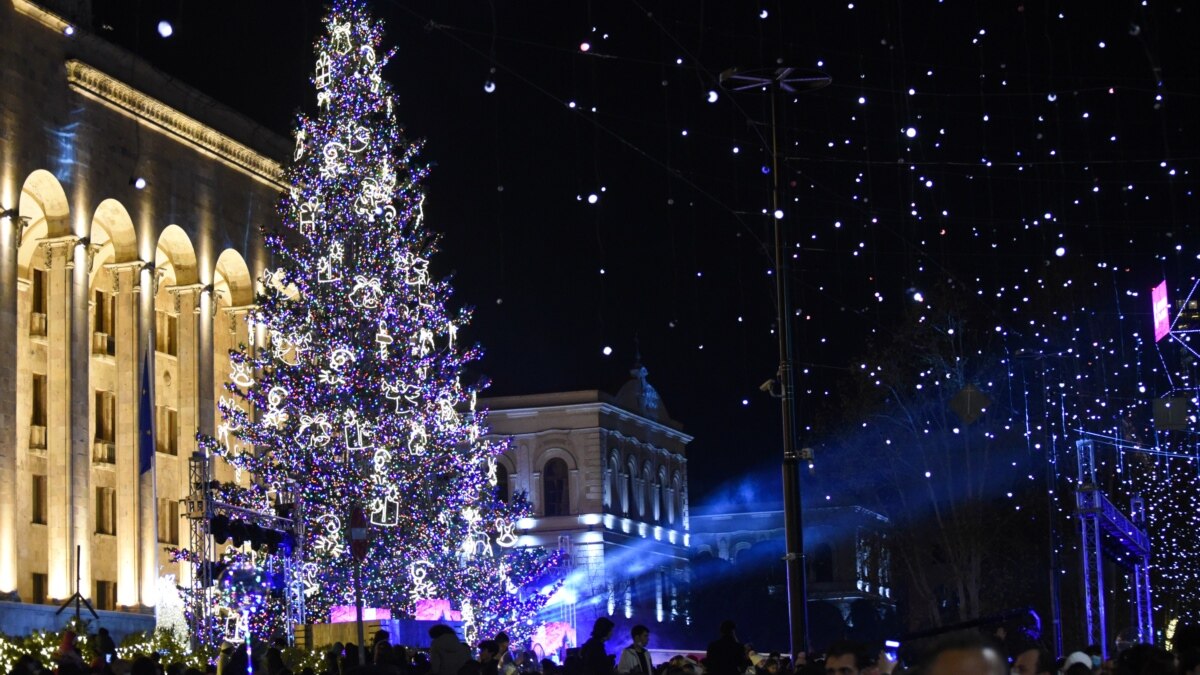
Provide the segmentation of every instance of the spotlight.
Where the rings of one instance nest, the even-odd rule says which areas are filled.
[[[157,23],[157,33],[163,38],[170,38],[173,34],[173,26],[169,21],[163,20]]]
[[[486,93],[492,93],[496,90],[496,85],[494,81],[489,79],[485,83],[483,88]]]
[[[63,32],[64,35],[70,37],[74,36],[76,30],[73,25],[68,25],[64,27]]]
[[[610,346],[607,346],[603,347],[602,352],[605,356],[607,356],[611,355],[613,351],[611,347]]]
[[[913,127],[909,127],[904,130],[905,136],[910,139],[915,138],[917,134],[917,130]]]
[[[146,178],[139,176],[135,176],[130,179],[130,184],[136,189],[141,190],[145,188],[147,184]]]
[[[773,214],[775,219],[780,220],[778,219],[783,219],[784,215],[784,212],[780,209],[776,209]]]
[[[718,93],[714,90],[709,90],[707,96],[707,101],[710,103],[716,103],[719,97]]]

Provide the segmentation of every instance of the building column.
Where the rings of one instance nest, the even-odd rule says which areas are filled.
[[[17,564],[17,498],[18,462],[17,458],[18,430],[17,401],[18,375],[17,254],[16,233],[21,225],[14,217],[0,220],[0,598],[16,596],[18,587]]]
[[[138,474],[138,592],[140,607],[151,608],[157,604],[157,584],[159,575],[157,515],[157,455],[153,448],[150,457],[153,464],[150,470]],[[149,371],[148,376],[153,387],[155,362],[154,340],[150,328],[154,326],[155,313],[154,298],[157,284],[152,267],[141,267],[138,272],[133,290],[138,299],[137,318],[132,322],[138,338],[132,342],[141,348],[136,358],[134,371],[136,379],[134,417],[136,428],[141,432],[141,388],[144,368]],[[150,420],[155,419],[154,400],[152,391],[147,393],[150,398]],[[134,456],[140,458],[141,450],[140,437],[134,448]]]
[[[76,240],[73,236],[42,241],[41,246],[45,261],[47,292],[46,315],[47,351],[47,426],[46,435],[47,457],[47,592],[50,599],[63,601],[71,595],[74,582],[74,569],[72,491],[75,486],[72,473],[71,433],[72,429],[71,410],[71,318],[70,314],[72,254]]]
[[[197,346],[197,428],[200,433],[210,437],[214,435],[215,428],[213,423],[215,406],[214,400],[208,393],[213,391],[214,371],[214,357],[216,301],[210,285],[200,292],[195,312],[198,323]]]
[[[139,521],[139,431],[137,405],[139,391],[138,372],[138,357],[142,347],[139,330],[135,289],[141,262],[107,264],[107,270],[111,277],[114,296],[112,338],[116,346],[115,361],[116,421],[115,438],[117,449],[116,463],[117,575],[117,605],[124,607],[136,607],[139,603],[138,565]]]
[[[72,588],[86,598],[92,598],[94,586],[91,565],[92,539],[95,532],[91,476],[92,470],[93,438],[91,429],[93,401],[91,382],[91,362],[92,340],[90,302],[90,277],[92,254],[90,246],[77,239],[71,249],[71,297],[69,305],[70,327],[70,393],[71,503],[72,553],[78,553],[78,589],[74,589],[75,578],[72,574]]]
[[[197,448],[196,435],[199,428],[199,372],[200,367],[198,329],[199,302],[202,288],[200,284],[171,287],[178,320],[178,427],[179,493],[185,499],[191,492],[189,477],[189,462]],[[178,529],[181,547],[190,549],[191,543],[185,539],[190,531],[190,523],[184,509],[180,507]],[[191,582],[191,565],[180,564],[178,584],[188,586]]]

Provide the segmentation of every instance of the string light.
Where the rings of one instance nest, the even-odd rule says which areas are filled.
[[[353,563],[348,542],[349,504],[361,504],[369,517],[371,542],[362,565],[365,603],[413,617],[418,601],[442,597],[464,613],[464,638],[506,630],[518,641],[549,594],[509,592],[541,577],[558,562],[558,554],[515,547],[514,523],[531,512],[524,499],[503,500],[495,494],[495,458],[506,446],[486,440],[485,414],[475,408],[477,390],[458,379],[464,365],[480,357],[478,347],[462,348],[455,338],[471,315],[445,306],[452,287],[431,272],[436,236],[424,226],[423,183],[429,169],[420,162],[421,144],[407,141],[395,116],[390,86],[380,76],[390,54],[379,52],[383,28],[368,16],[363,0],[335,0],[318,42],[314,79],[320,114],[298,118],[291,190],[280,204],[284,232],[266,231],[266,244],[280,265],[263,276],[264,293],[249,319],[271,336],[271,345],[232,352],[228,397],[221,400],[223,438],[206,440],[203,447],[256,476],[255,490],[227,495],[232,503],[259,510],[270,508],[266,495],[298,492],[306,525],[295,563],[309,617],[328,617],[333,607],[349,604]],[[263,591],[269,558],[231,554],[232,570],[211,597],[214,613],[230,616],[223,638],[270,634],[269,594]]]

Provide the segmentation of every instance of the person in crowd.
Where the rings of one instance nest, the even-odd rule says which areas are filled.
[[[631,631],[632,644],[621,651],[617,666],[617,674],[622,675],[632,674],[643,675],[654,675],[654,669],[650,655],[646,648],[649,642],[650,632],[646,626],[636,624]]]
[[[1115,660],[1115,675],[1148,675],[1171,674],[1177,672],[1174,655],[1159,647],[1148,644],[1134,644],[1121,652]]]
[[[736,624],[731,620],[724,620],[719,627],[720,637],[708,645],[706,657],[704,664],[708,675],[742,675],[750,664],[744,646],[738,642],[736,634]]]
[[[429,629],[428,633],[432,641],[429,649],[430,659],[429,675],[457,675],[459,671],[471,658],[470,650],[458,637],[452,628],[444,624],[436,624]]]
[[[506,632],[501,631],[497,633],[494,639],[498,646],[499,651],[497,661],[497,667],[500,675],[515,675],[517,672],[516,660],[510,650],[510,639]]]
[[[107,663],[112,661],[116,656],[116,645],[107,628],[101,627],[97,633],[95,649],[100,657],[102,662]]]
[[[868,651],[864,645],[845,641],[841,641],[833,644],[827,649],[824,670],[825,675],[865,675],[867,669],[874,665],[873,660],[868,657]]]
[[[589,638],[582,646],[579,652],[580,666],[580,675],[611,675],[614,669],[613,658],[606,650],[605,643],[611,636],[615,624],[606,617],[600,617],[595,621]]]
[[[1013,664],[1011,670],[1012,675],[1054,675],[1056,670],[1054,658],[1047,650],[1035,644],[1025,643],[1015,649],[1013,653]]]
[[[483,640],[478,645],[479,660],[469,659],[459,670],[457,675],[498,675],[498,663],[497,659],[499,650],[497,643],[493,640]]]
[[[936,645],[926,657],[923,675],[1006,675],[1006,663],[994,641],[989,640],[976,633],[964,633],[946,637]]]

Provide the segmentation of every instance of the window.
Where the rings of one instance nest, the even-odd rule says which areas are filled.
[[[96,502],[95,506],[96,534],[116,535],[116,498],[115,489],[106,487],[96,487],[95,492]]]
[[[569,511],[568,469],[566,464],[561,458],[553,458],[546,463],[543,470],[544,516],[556,516],[567,515]]]
[[[115,393],[106,391],[95,391],[95,398],[94,412],[95,420],[95,429],[94,440],[115,443]]]
[[[656,488],[658,499],[658,521],[667,523],[669,514],[669,491],[666,482],[666,477],[665,473],[660,473]]]
[[[156,406],[156,448],[158,452],[170,455],[178,455],[178,415],[176,410],[165,406]]]
[[[628,498],[626,502],[626,514],[630,516],[634,515],[639,499],[637,488],[637,470],[635,465],[629,464],[627,467],[627,492]]]
[[[95,583],[95,591],[94,596],[95,604],[95,608],[99,610],[115,610],[116,586],[116,582],[109,581],[97,580]]]
[[[46,604],[48,599],[47,596],[47,575],[40,573],[32,573],[32,602],[36,604]]]
[[[156,326],[155,337],[156,351],[170,355],[177,356],[178,352],[178,318],[165,311],[156,311]]]
[[[39,374],[34,374],[32,378],[32,396],[31,425],[35,426],[46,427],[47,405],[47,379],[45,375]]]
[[[36,336],[45,336],[47,324],[46,316],[47,308],[47,291],[46,274],[45,270],[34,269],[32,275],[31,304],[30,327],[30,334]]]
[[[507,468],[502,464],[496,463],[496,475],[497,483],[495,489],[495,494],[501,501],[508,502],[510,493],[509,480],[509,474]]]
[[[115,355],[115,341],[112,334],[114,329],[113,314],[113,295],[97,289],[93,296],[93,353],[98,354]]]
[[[168,544],[178,544],[179,520],[179,501],[170,499],[158,499],[158,535],[159,543]]]
[[[33,313],[42,314],[46,314],[47,297],[46,271],[41,269],[34,269],[32,276],[32,305],[31,309]]]
[[[39,524],[46,524],[47,520],[47,475],[32,475],[32,523]]]

